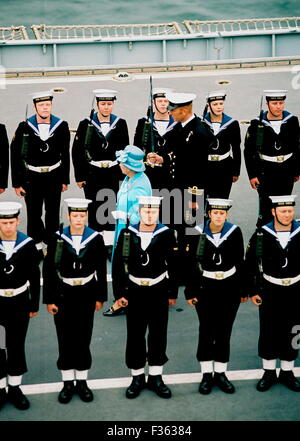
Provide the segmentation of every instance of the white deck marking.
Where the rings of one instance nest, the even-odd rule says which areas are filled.
[[[131,377],[123,377],[121,378],[116,378],[100,379],[88,380],[89,387],[94,390],[106,389],[123,388],[128,387],[131,381]],[[25,385],[21,386],[23,392],[28,395],[50,393],[59,392],[62,387],[62,382],[57,382],[53,383],[48,383]],[[202,377],[202,373],[184,373],[182,374],[173,374],[163,375],[163,378],[166,384],[182,384],[199,383]],[[229,380],[233,381],[250,380],[256,380],[261,378],[263,371],[262,369],[255,369],[253,370],[243,370],[229,371],[226,373]],[[293,370],[296,377],[300,377],[300,367],[297,367]],[[276,372],[280,372],[278,368]]]

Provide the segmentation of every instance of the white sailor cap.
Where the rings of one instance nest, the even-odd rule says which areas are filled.
[[[177,108],[185,106],[191,104],[196,97],[197,95],[193,93],[182,93],[174,92],[170,91],[172,92],[167,92],[166,97],[169,101],[168,110],[173,110]]]
[[[264,92],[263,92],[265,96],[267,101],[275,101],[284,100],[286,99],[287,91],[288,90],[264,90]]]
[[[163,199],[162,197],[154,196],[139,196],[138,198],[138,202],[140,207],[151,208],[158,208],[160,205],[162,199]]]
[[[169,93],[170,93],[174,90],[173,89],[167,88],[160,87],[162,88],[154,88],[153,91],[153,99],[158,98],[166,98],[166,94]]]
[[[88,210],[88,206],[92,201],[88,199],[80,198],[70,198],[63,200],[67,203],[69,211],[84,211],[84,212]]]
[[[210,211],[212,209],[225,210],[229,210],[232,206],[233,201],[229,199],[215,198],[208,198],[207,200],[209,207]]]
[[[34,103],[35,103],[43,101],[52,101],[53,99],[53,92],[50,90],[46,90],[48,91],[44,91],[36,92],[31,94]]]
[[[0,219],[7,219],[19,217],[18,216],[22,207],[22,204],[18,203],[20,202],[16,202],[2,201],[4,202],[0,202]]]
[[[116,97],[118,92],[114,90],[106,89],[97,89],[93,91],[97,101],[112,101],[116,100]]]
[[[287,206],[294,206],[295,204],[295,200],[297,196],[298,195],[282,195],[280,196],[269,196],[272,202],[272,204],[274,207]]]
[[[214,101],[225,100],[226,96],[226,91],[224,90],[219,90],[215,91],[212,91],[208,93],[206,98],[208,102]]]

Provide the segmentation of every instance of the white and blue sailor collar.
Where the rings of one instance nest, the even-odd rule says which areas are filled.
[[[194,228],[201,233],[205,233],[206,234],[206,238],[217,247],[219,247],[233,232],[237,227],[237,225],[231,223],[226,221],[225,222],[220,235],[220,239],[217,244],[216,242],[215,242],[213,234],[209,228],[210,220],[205,224],[204,231],[203,229],[203,225],[199,225]]]
[[[283,116],[282,120],[279,120],[282,124],[287,122],[293,115],[293,114],[285,110],[283,112]],[[270,122],[267,117],[268,112],[264,110],[262,118],[262,122],[263,124],[272,128],[273,128],[271,123]],[[255,119],[260,120],[259,116]]]
[[[166,133],[170,131],[174,128],[176,124],[178,124],[171,115],[170,115],[166,130],[165,134]],[[155,119],[153,121],[153,128],[157,131],[156,121],[161,121],[163,120]],[[150,119],[152,123],[152,119],[150,117]]]
[[[262,227],[263,230],[272,235],[278,239],[278,232],[275,230],[274,221],[271,221],[271,222],[263,226]],[[293,238],[295,236],[300,233],[300,222],[293,220],[292,223],[290,233],[289,240]]]
[[[101,122],[99,121],[97,112],[94,112],[93,115],[92,119],[87,118],[94,126],[98,131],[102,132],[101,126]],[[116,125],[120,118],[116,115],[115,114],[111,114],[110,116],[109,127],[109,131],[111,131]]]
[[[170,228],[165,225],[160,223],[158,223],[152,233],[152,237],[154,237],[165,231],[169,229]],[[133,232],[139,237],[140,235],[139,226],[140,228],[140,223],[132,225],[134,224],[129,225],[129,230]]]
[[[49,137],[51,136],[58,127],[63,121],[62,119],[51,114],[50,117],[50,122]],[[36,115],[32,115],[31,117],[27,119],[27,122],[28,124],[38,136],[40,136],[38,124],[37,120]]]
[[[220,128],[218,133],[220,133],[220,131],[224,130],[232,123],[236,120],[224,113],[222,115],[222,121],[220,125]],[[211,120],[210,113],[211,112],[207,112],[204,118],[204,120],[209,126],[209,127],[213,128],[213,124]]]
[[[32,238],[21,232],[17,231],[17,236],[14,247],[13,251],[13,255],[15,253],[29,242],[34,240]],[[3,246],[2,240],[0,238],[0,252],[6,253],[5,252],[5,250]]]
[[[99,235],[99,232],[97,232],[89,227],[85,226],[84,229],[80,245],[80,250],[84,248],[87,244],[97,236]],[[69,225],[63,229],[63,231],[61,235],[61,238],[71,245],[73,249],[74,248],[74,244],[72,238]],[[60,235],[59,231],[57,234]]]

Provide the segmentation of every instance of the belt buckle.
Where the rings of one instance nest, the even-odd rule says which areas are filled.
[[[291,279],[282,279],[282,285],[285,286],[289,286],[291,283]]]
[[[211,161],[219,161],[219,155],[211,155]]]
[[[108,168],[109,166],[109,162],[105,162],[101,163],[102,168]]]
[[[82,280],[82,279],[78,280],[73,280],[73,286],[81,286],[83,281]]]
[[[277,162],[283,162],[284,160],[284,155],[280,155],[282,156],[277,156]]]
[[[14,290],[13,289],[11,290],[4,290],[4,295],[8,297],[10,297],[14,295]]]
[[[41,168],[41,173],[45,173],[49,172],[49,167],[45,167]]]
[[[149,286],[150,284],[151,283],[147,280],[141,280],[140,285],[143,286]]]
[[[216,272],[215,274],[215,278],[219,280],[224,278],[224,273],[222,272]]]

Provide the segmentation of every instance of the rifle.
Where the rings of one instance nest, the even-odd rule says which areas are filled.
[[[263,252],[263,233],[260,231],[258,231],[256,237],[256,256],[258,260],[258,267],[259,276],[258,278],[260,291],[262,289],[263,277],[263,266],[262,262]]]
[[[128,192],[127,194],[127,199],[126,220],[126,226],[124,231],[122,247],[122,260],[124,264],[124,269],[127,280],[129,275],[129,270],[128,263],[129,265],[130,247],[130,236],[129,225],[128,204]],[[118,303],[118,301],[113,302],[115,303],[108,309],[112,312],[114,312],[119,309],[126,306],[127,305],[123,302],[122,301],[123,305],[121,307]]]
[[[204,254],[205,249],[206,239],[206,233],[204,232],[205,224],[205,209],[204,207],[203,220],[203,229],[201,233],[200,234],[197,247],[196,254],[196,259],[197,261],[200,274],[201,278],[202,277],[203,271],[203,265],[202,267]]]
[[[61,279],[60,271],[60,267],[62,259],[63,243],[62,235],[64,226],[62,216],[62,206],[60,210],[60,215],[61,221],[59,227],[59,237],[56,242],[56,245],[54,257],[54,265],[59,278]]]
[[[262,109],[263,101],[263,95],[261,96],[260,109],[259,122],[257,127],[256,140],[256,145],[257,151],[259,155],[261,154],[261,150],[263,142],[264,134],[264,125],[262,124],[263,114],[263,107]],[[260,206],[261,206],[261,198],[259,195],[259,206],[258,219],[261,221],[262,218]],[[263,174],[263,170],[261,170],[261,174]]]
[[[28,105],[27,103],[25,113],[24,128],[22,136],[21,152],[21,156],[22,162],[24,168],[24,172],[25,178],[26,178],[28,167],[27,163],[29,146],[29,135],[26,130],[27,126],[28,109]],[[23,197],[26,194],[22,194]]]
[[[208,102],[206,102],[203,112],[202,117],[203,122],[205,120],[205,116],[207,112],[209,106]]]
[[[147,111],[147,119],[144,124],[142,138],[142,148],[146,153],[148,146],[149,142],[149,138],[150,140],[151,151],[154,152],[154,142],[153,123],[154,119],[153,104],[152,80],[152,76],[150,76],[150,86],[149,105]]]
[[[256,145],[258,153],[262,152],[261,151],[262,143],[263,145],[264,125],[262,124],[263,114],[263,110],[262,106],[263,102],[263,96],[262,94],[260,106],[260,110],[259,123],[257,127],[256,141]]]
[[[92,122],[94,111],[93,105],[94,99],[93,97],[92,106],[90,107],[92,107],[91,111],[87,128],[85,136],[84,145],[85,159],[86,157],[87,162],[89,162],[93,159],[92,158],[90,154],[90,148],[91,140],[94,128]]]

